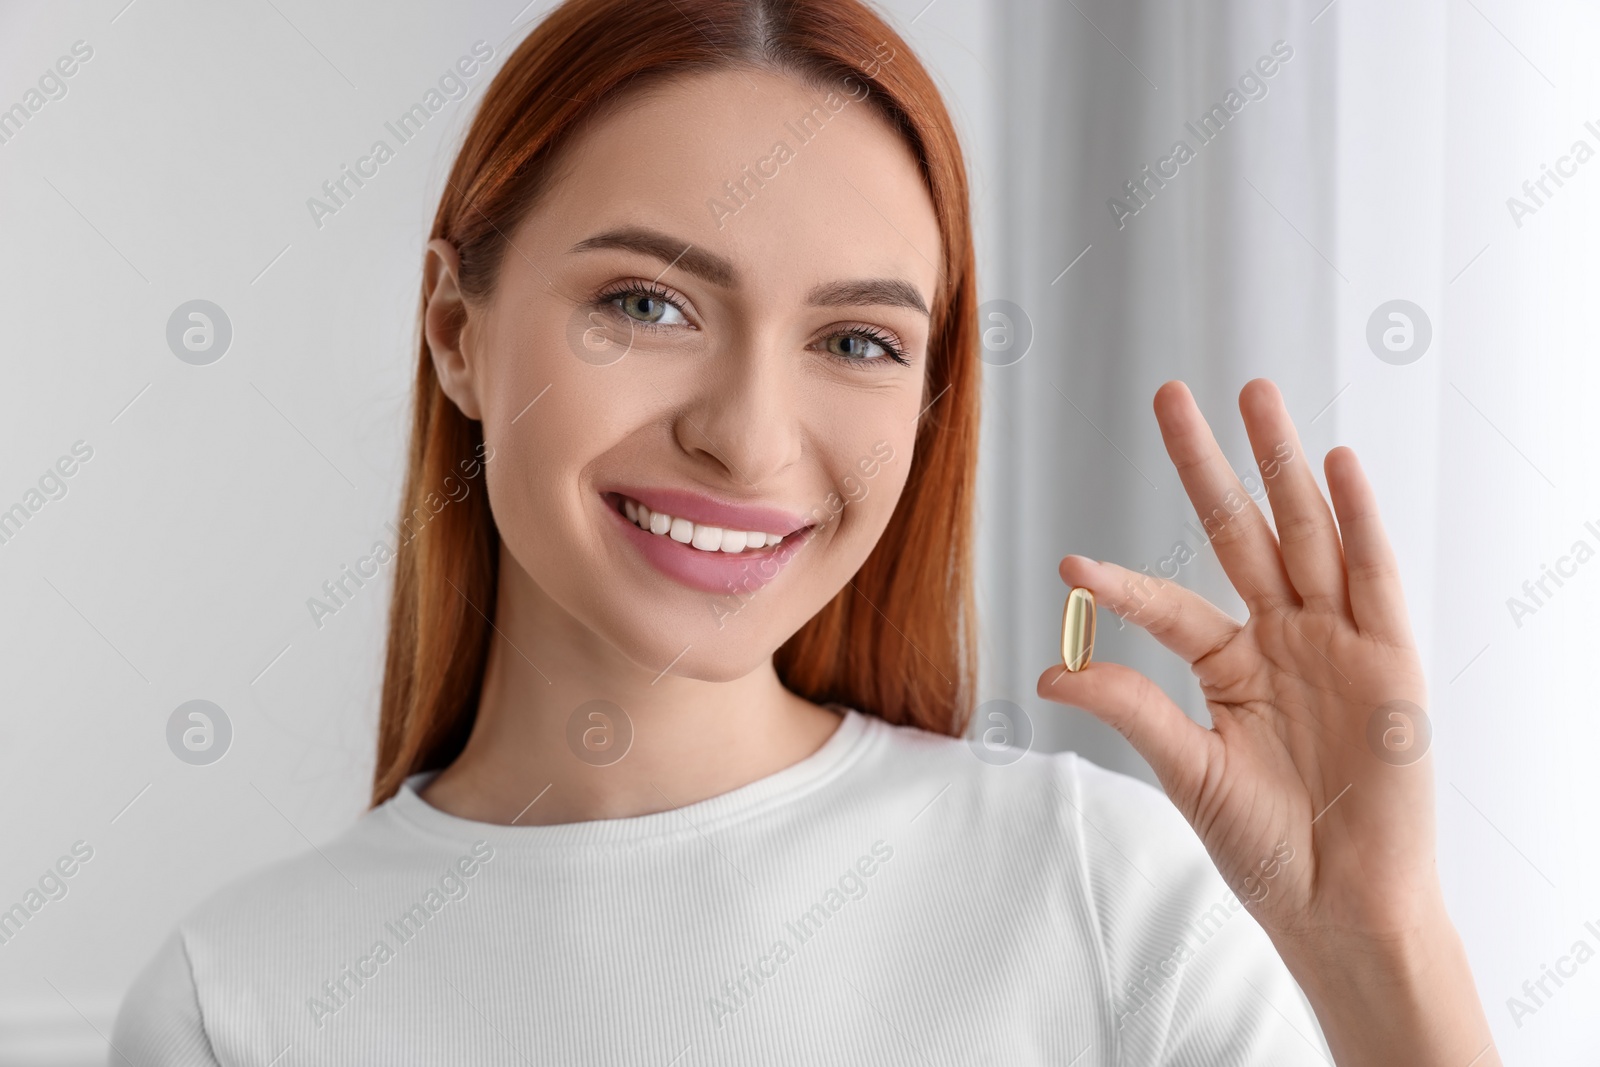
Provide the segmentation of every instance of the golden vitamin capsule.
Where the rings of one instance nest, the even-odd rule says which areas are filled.
[[[1061,640],[1062,658],[1067,670],[1075,672],[1087,667],[1092,657],[1095,637],[1096,605],[1094,594],[1086,587],[1073,587],[1070,591],[1064,608]]]

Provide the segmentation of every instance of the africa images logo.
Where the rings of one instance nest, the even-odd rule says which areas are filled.
[[[332,1016],[349,1004],[354,996],[377,976],[381,967],[395,958],[399,950],[418,936],[426,925],[438,916],[448,904],[466,898],[470,889],[470,882],[494,856],[494,849],[486,840],[477,840],[468,853],[457,858],[427,889],[424,895],[394,917],[383,923],[384,937],[377,938],[366,954],[340,969],[333,978],[324,981],[317,995],[307,998],[307,1006],[318,1029]]]

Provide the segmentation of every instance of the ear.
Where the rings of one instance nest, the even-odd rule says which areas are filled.
[[[460,259],[452,243],[437,237],[427,244],[424,269],[425,308],[423,318],[424,334],[437,376],[443,391],[469,419],[482,420],[482,409],[478,395],[481,382],[471,349],[476,324],[459,285]]]

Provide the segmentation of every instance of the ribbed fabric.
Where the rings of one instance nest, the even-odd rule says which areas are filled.
[[[821,1064],[1289,1065],[1326,1063],[1322,1036],[1303,996],[1253,917],[1237,906],[1191,829],[1160,791],[1067,754],[1027,754],[1005,767],[980,762],[965,743],[845,710],[841,725],[816,753],[786,769],[720,796],[657,814],[552,826],[497,826],[451,816],[420,799],[423,774],[333,842],[224,887],[183,919],[132,987],[116,1022],[110,1063],[172,1066],[406,1064],[784,1065]]]

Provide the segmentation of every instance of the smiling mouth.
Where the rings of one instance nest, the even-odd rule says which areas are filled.
[[[731,556],[744,557],[767,553],[792,539],[798,539],[811,529],[809,525],[785,535],[764,531],[735,530],[708,524],[697,523],[685,518],[649,509],[646,505],[616,492],[603,493],[609,506],[638,528],[648,533],[672,540],[710,556]]]

